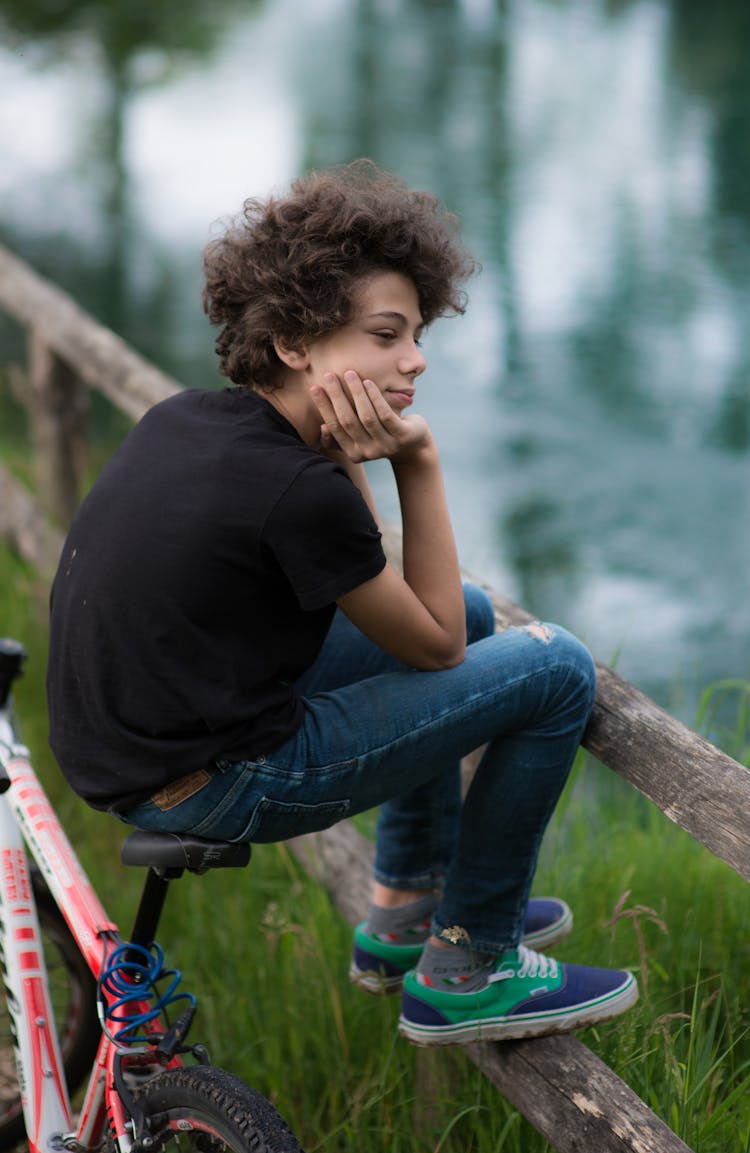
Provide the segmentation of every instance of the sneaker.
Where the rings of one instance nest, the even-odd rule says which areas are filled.
[[[556,898],[532,898],[528,901],[521,943],[531,949],[542,950],[561,941],[569,935],[573,926],[573,913],[565,902]]]
[[[638,986],[630,972],[561,963],[521,946],[502,955],[496,961],[485,987],[468,994],[444,991],[421,983],[419,974],[413,970],[405,976],[399,1032],[413,1043],[426,1046],[433,1045],[466,1044],[478,1040],[519,1039],[573,1031],[613,1018],[638,1001]]]
[[[401,989],[405,973],[417,965],[424,946],[423,940],[413,944],[393,944],[365,932],[366,922],[355,928],[353,953],[349,973],[350,980],[368,993],[379,995],[395,993]],[[573,913],[564,901],[554,898],[531,898],[527,905],[522,944],[532,948],[547,947],[562,940],[572,931]]]

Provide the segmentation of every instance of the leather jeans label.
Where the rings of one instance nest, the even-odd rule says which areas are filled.
[[[211,779],[211,775],[206,769],[200,769],[168,784],[153,794],[150,799],[161,811],[167,811],[186,801],[196,794],[208,784]]]

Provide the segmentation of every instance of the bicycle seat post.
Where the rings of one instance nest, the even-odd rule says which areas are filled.
[[[171,880],[179,878],[183,874],[183,869],[161,869],[154,865],[150,865],[145,878],[130,937],[132,943],[148,948],[155,940],[160,919]]]
[[[250,859],[251,849],[249,844],[218,841],[182,834],[151,832],[136,829],[122,845],[121,858],[124,864],[146,866],[148,870],[134,924],[131,942],[148,947],[153,943],[170,881],[181,876],[185,870],[200,874],[211,868],[224,867],[245,867]]]

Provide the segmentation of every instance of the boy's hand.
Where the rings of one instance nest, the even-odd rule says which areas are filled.
[[[355,463],[379,459],[387,459],[404,462],[432,445],[432,434],[424,418],[414,413],[404,418],[392,409],[376,385],[371,380],[362,380],[355,371],[349,370],[343,374],[343,382],[333,373],[326,373],[322,382],[311,386],[310,395],[321,416],[321,447],[325,450],[339,450]]]

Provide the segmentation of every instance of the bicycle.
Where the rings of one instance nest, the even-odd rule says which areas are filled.
[[[122,844],[123,864],[148,868],[130,939],[125,941],[99,901],[33,769],[28,749],[22,744],[11,695],[12,682],[21,675],[26,655],[18,641],[0,640],[0,943],[7,1018],[0,1022],[0,1150],[11,1148],[26,1136],[31,1153],[105,1151],[115,1153],[153,1153],[172,1145],[205,1153],[304,1153],[293,1133],[270,1102],[239,1078],[210,1064],[205,1045],[186,1041],[197,1004],[194,994],[178,991],[180,972],[167,968],[155,934],[170,883],[187,872],[200,874],[211,868],[247,866],[251,846],[187,836],[133,831]],[[81,1109],[74,1122],[70,1100],[84,1086]]]

